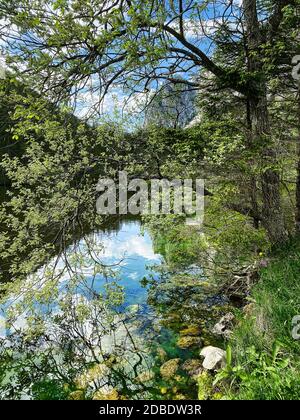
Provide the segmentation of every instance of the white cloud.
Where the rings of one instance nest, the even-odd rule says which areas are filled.
[[[190,40],[195,39],[201,39],[208,35],[212,35],[219,27],[222,21],[221,19],[209,19],[200,21],[199,19],[185,19],[183,24],[185,37]],[[170,26],[178,31],[179,29],[179,20],[175,20]]]
[[[16,36],[18,33],[18,28],[15,24],[11,24],[6,18],[1,18],[0,21],[0,31],[1,35],[0,44],[2,46],[6,46],[6,39],[10,37],[11,36]]]
[[[104,249],[102,253],[102,257],[110,258],[112,257],[117,260],[126,257],[130,257],[139,256],[144,258],[148,260],[157,260],[159,257],[159,255],[155,254],[150,243],[145,236],[136,236],[134,235],[127,237],[123,242],[116,238],[115,241],[111,236],[103,240]]]

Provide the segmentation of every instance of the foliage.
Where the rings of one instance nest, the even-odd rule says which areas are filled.
[[[1,183],[8,187],[0,212],[1,291],[9,338],[0,342],[3,365],[0,369],[1,396],[12,399],[27,397],[38,399],[89,399],[103,397],[103,385],[109,385],[109,397],[150,396],[148,386],[135,380],[149,364],[147,349],[133,341],[131,317],[117,312],[125,297],[116,272],[103,264],[96,251],[102,247],[85,234],[103,226],[107,219],[95,215],[96,187],[99,176],[116,178],[119,170],[128,170],[129,176],[143,178],[207,178],[204,226],[196,228],[184,225],[184,216],[145,217],[158,251],[166,258],[159,280],[145,281],[149,299],[162,323],[174,325],[174,334],[167,338],[170,354],[177,358],[175,343],[181,343],[182,351],[201,340],[192,334],[180,335],[183,326],[188,330],[191,322],[204,330],[213,319],[213,311],[225,303],[217,288],[242,268],[254,264],[268,265],[268,260],[260,261],[274,243],[283,242],[296,231],[295,217],[300,205],[294,191],[300,188],[299,157],[295,149],[299,138],[299,85],[292,77],[292,57],[298,53],[299,21],[299,0],[234,2],[136,0],[132,1],[88,0],[20,0],[2,0],[0,7],[0,27],[1,47],[10,71],[0,85],[1,141]],[[251,293],[256,306],[251,317],[243,315],[227,350],[227,366],[216,378],[228,398],[267,399],[299,399],[298,364],[299,343],[292,340],[288,325],[300,308],[298,300],[299,245],[296,241],[280,250]],[[116,92],[138,102],[142,98],[146,100],[146,126],[137,130],[126,130],[119,120],[108,123],[98,119],[100,106],[108,95]],[[160,379],[158,398],[185,398],[190,381],[178,374],[169,384]],[[219,398],[218,389],[213,389],[211,376],[206,373],[199,377],[199,398]],[[99,274],[108,281],[103,289],[96,292],[86,279],[84,271],[92,266],[91,280],[93,285]],[[196,123],[184,127],[194,113],[188,110],[197,90],[198,114]],[[89,94],[91,99],[88,122],[76,117]],[[119,344],[117,337],[126,337],[126,346]]]
[[[255,286],[251,294],[251,299],[254,303],[249,314],[241,317],[240,324],[235,330],[231,343],[233,358],[232,362],[228,361],[226,369],[218,375],[219,380],[224,379],[235,382],[227,390],[228,398],[239,399],[299,399],[299,363],[298,358],[299,350],[299,342],[292,337],[292,319],[298,313],[300,308],[298,275],[299,271],[299,240],[294,240],[275,252],[272,260],[266,268],[262,270],[260,282]]]
[[[215,384],[224,379],[229,381],[232,392],[232,398],[250,400],[254,399],[258,400],[263,399],[294,399],[297,395],[298,389],[296,377],[290,366],[290,359],[279,356],[280,346],[276,341],[273,345],[273,349],[271,354],[257,352],[254,346],[245,349],[244,355],[246,360],[244,365],[236,365],[232,366],[229,354],[232,351],[230,347],[227,348],[227,366],[221,372],[217,374],[214,383]],[[238,391],[235,397],[234,390],[236,387]],[[286,373],[287,367],[289,370],[287,375]]]

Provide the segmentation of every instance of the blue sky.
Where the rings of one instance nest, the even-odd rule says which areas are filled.
[[[210,39],[204,36],[204,32],[209,36],[215,31],[222,22],[222,11],[230,2],[226,0],[221,0],[214,5],[215,2],[209,2],[205,9],[201,13],[202,28],[198,19],[189,11],[185,14],[184,25],[187,40],[200,48],[209,55],[212,54],[214,46]],[[126,116],[136,115],[139,110],[143,109],[145,103],[152,95],[155,88],[155,84],[150,85],[150,92],[146,93],[142,92],[134,94],[126,105],[128,97],[128,92],[124,91],[122,87],[116,85],[111,88],[107,94],[101,106],[100,111],[107,117],[112,117],[116,111],[121,115],[124,108]],[[93,107],[99,99],[99,92],[95,89],[97,82],[96,77],[91,77],[86,87],[82,89],[77,100],[77,109],[76,114],[81,117],[89,116]],[[177,74],[179,77],[192,79],[199,71],[199,67],[188,72],[184,71],[184,65],[182,72]],[[239,17],[242,0],[234,0],[233,3],[236,7],[233,14]],[[5,30],[8,36],[18,30],[15,25],[8,25]],[[172,22],[171,26],[175,28],[179,25],[177,20]],[[0,46],[7,47],[3,38],[0,42]],[[0,25],[7,23],[4,19],[0,19]],[[199,6],[202,2],[194,2],[195,6]],[[88,23],[81,20],[80,24],[85,25]],[[184,4],[190,4],[187,0]],[[233,16],[231,16],[230,20],[234,20]],[[190,65],[186,63],[185,68]]]

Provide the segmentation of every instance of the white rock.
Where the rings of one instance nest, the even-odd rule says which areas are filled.
[[[215,370],[221,367],[225,366],[226,360],[226,352],[223,350],[219,348],[211,346],[206,346],[208,347],[204,347],[201,351],[199,355],[204,357],[204,360],[202,365],[205,369],[210,370]]]

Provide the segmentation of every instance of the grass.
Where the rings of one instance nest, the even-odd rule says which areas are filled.
[[[264,399],[269,400],[300,399],[300,340],[295,340],[292,335],[292,318],[300,314],[300,239],[295,239],[273,254],[267,267],[262,270],[258,284],[253,288],[250,299],[253,303],[248,314],[240,313],[240,322],[235,330],[230,344],[233,353],[235,370],[232,374],[230,387],[227,391],[229,398],[238,399]],[[278,354],[273,358],[274,346],[278,347]],[[298,333],[300,334],[300,325]]]

